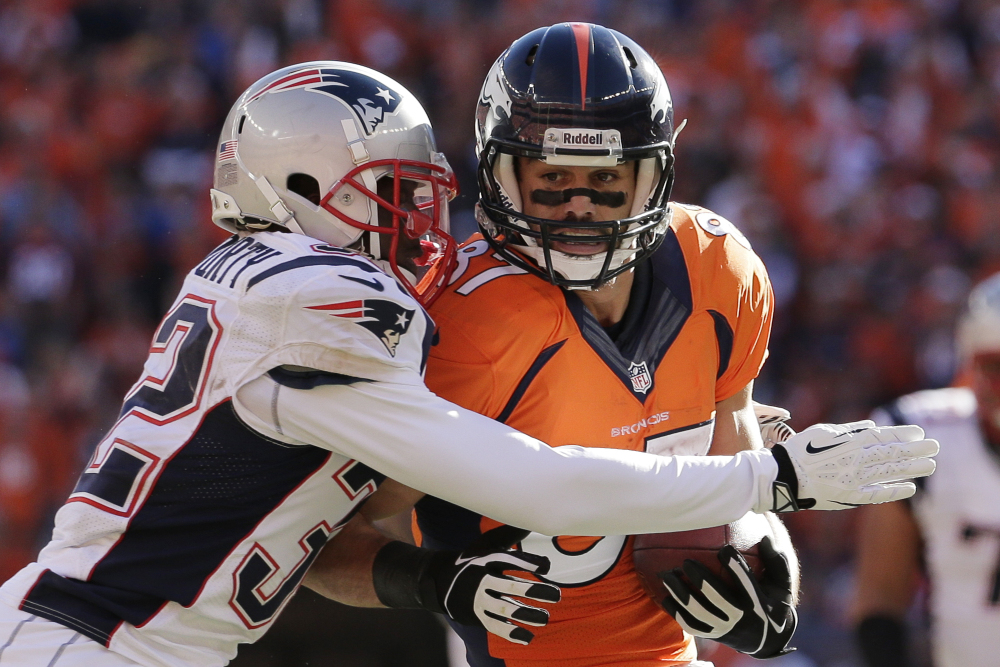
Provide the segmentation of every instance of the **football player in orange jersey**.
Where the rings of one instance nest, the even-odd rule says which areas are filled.
[[[428,365],[427,381],[433,392],[549,442],[590,444],[668,454],[730,454],[763,446],[752,403],[753,381],[766,358],[773,298],[765,268],[741,233],[730,222],[700,207],[670,203],[675,133],[670,95],[659,68],[640,46],[619,32],[578,22],[537,29],[514,42],[488,73],[477,114],[481,238],[463,246],[450,288],[431,310],[441,333]],[[562,599],[529,646],[513,645],[472,629],[455,626],[468,646],[471,665],[643,665],[684,664],[696,658],[693,640],[645,594],[633,570],[630,537],[550,537],[533,533],[520,542],[523,550],[548,557],[552,567],[544,579],[562,587]],[[496,523],[433,497],[417,504],[417,523],[426,546],[458,548]],[[798,569],[784,529],[774,520],[792,570]],[[789,600],[795,578],[786,574]],[[794,617],[785,622],[790,638]]]
[[[576,23],[540,28],[515,41],[492,67],[481,94],[476,123],[481,194],[477,216],[482,234],[462,246],[449,287],[429,311],[439,325],[439,341],[430,353],[426,381],[436,394],[548,442],[682,455],[729,454],[763,447],[752,400],[753,381],[766,358],[773,296],[765,269],[742,234],[726,220],[702,208],[671,203],[674,131],[671,99],[661,72],[647,53],[626,36],[599,26]],[[503,616],[537,627],[499,632],[451,623],[465,641],[471,666],[691,665],[698,659],[691,633],[711,638],[761,658],[783,653],[795,627],[793,600],[798,567],[783,527],[774,519],[778,551],[764,549],[767,572],[762,585],[753,580],[741,559],[727,552],[723,562],[745,585],[731,588],[705,572],[691,572],[699,590],[672,578],[661,603],[677,623],[643,592],[633,569],[629,536],[583,537],[524,534],[517,548],[549,559],[544,580],[562,588],[562,601],[543,613],[510,600]],[[355,604],[389,603],[383,594],[392,577],[420,577],[419,572],[393,574],[385,537],[355,531],[354,525],[326,548],[304,582],[325,595]],[[416,521],[425,547],[460,552],[499,524],[495,521],[387,481],[363,516],[387,515],[417,500]],[[808,450],[819,453],[870,429],[870,423],[831,428],[832,440]],[[582,480],[601,496],[599,481]],[[803,508],[790,496],[784,509]]]

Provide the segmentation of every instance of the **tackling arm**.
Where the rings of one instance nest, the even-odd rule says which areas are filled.
[[[359,513],[342,529],[340,533],[328,542],[303,579],[303,585],[326,597],[351,606],[362,607],[385,607],[378,598],[372,583],[372,567],[377,552],[392,540],[377,530],[363,513]]]
[[[777,475],[776,463],[764,452],[747,452],[735,457],[662,457],[635,452],[570,446],[554,449],[504,425],[440,399],[420,384],[359,381],[349,385],[321,385],[311,389],[294,389],[263,376],[238,391],[235,406],[241,418],[256,429],[284,441],[322,445],[360,461],[395,480],[508,525],[546,534],[607,535],[694,529],[730,523],[754,508],[768,508],[772,497],[770,485]]]
[[[387,478],[369,499],[359,513],[333,538],[329,541],[304,578],[303,584],[322,595],[347,605],[361,607],[383,607],[372,584],[372,567],[377,551],[393,540],[377,529],[373,522],[410,511],[423,494]]]
[[[523,579],[523,573],[545,574],[549,562],[543,557],[508,551],[509,546],[523,537],[526,531],[504,527],[488,532],[473,546],[461,553],[423,549],[384,536],[371,523],[372,516],[385,516],[411,508],[422,494],[388,479],[366,505],[326,546],[307,574],[303,583],[322,595],[351,606],[372,607],[419,608],[443,614],[460,623],[480,626],[510,642],[529,644],[534,634],[514,621],[530,626],[542,626],[548,622],[548,611],[529,603],[558,601],[560,594],[558,587]]]
[[[912,495],[914,484],[891,482],[931,473],[937,442],[925,440],[919,427],[864,428],[830,427],[813,439],[812,427],[798,447],[789,442],[781,464],[766,450],[742,452],[733,457],[661,457],[637,452],[568,446],[554,449],[502,424],[439,399],[416,379],[412,384],[360,381],[349,384],[322,384],[311,389],[294,389],[264,375],[238,390],[234,406],[241,419],[260,432],[286,442],[324,446],[361,461],[400,482],[506,524],[546,534],[608,535],[690,530],[733,522],[748,511],[764,512],[776,507],[775,481],[785,470],[783,486],[795,506],[802,491],[816,508],[829,509],[860,503],[882,502]],[[832,484],[815,475],[816,467],[841,470]],[[826,444],[818,450],[805,446],[812,441]]]

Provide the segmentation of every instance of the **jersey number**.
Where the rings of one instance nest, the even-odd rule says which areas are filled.
[[[603,578],[616,566],[624,549],[627,540],[625,536],[589,537],[553,537],[532,533],[520,543],[522,551],[547,557],[550,562],[550,568],[546,576],[540,578],[558,585],[574,587],[589,585]]]
[[[234,574],[235,588],[230,604],[249,629],[258,628],[270,622],[277,614],[287,599],[294,593],[305,574],[330,536],[331,528],[323,521],[298,542],[304,554],[283,579],[276,579],[281,568],[260,544],[255,544]]]
[[[200,405],[205,383],[220,336],[221,327],[214,313],[214,302],[189,294],[166,316],[155,335],[145,370],[147,374],[137,383],[124,402],[120,417],[132,413],[149,422],[162,425],[183,417],[197,410]]]
[[[67,502],[83,502],[117,516],[130,517],[152,486],[147,482],[161,461],[159,457],[125,440],[116,437],[107,447],[103,442],[96,448],[93,458],[82,474]]]

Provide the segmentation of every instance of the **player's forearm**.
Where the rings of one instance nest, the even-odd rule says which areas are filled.
[[[427,391],[382,383],[360,383],[347,386],[326,385],[309,390],[281,388],[279,403],[285,433],[304,442],[321,442],[374,468],[404,484],[508,524],[547,534],[632,534],[696,529],[733,522],[751,509],[759,511],[771,505],[770,487],[778,468],[768,452],[751,452],[732,457],[660,457],[629,451],[567,447],[553,449],[502,424],[450,404]]]
[[[351,606],[364,607],[382,607],[372,584],[372,568],[375,556],[380,548],[392,540],[376,530],[364,516],[358,514],[324,548],[303,579],[303,584],[321,595]]]
[[[733,455],[740,451],[757,450],[763,448],[760,429],[754,412],[752,398],[753,380],[735,395],[716,404],[716,413],[713,437],[709,455]]]

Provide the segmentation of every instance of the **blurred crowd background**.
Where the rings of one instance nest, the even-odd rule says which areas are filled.
[[[53,516],[144,362],[152,332],[187,271],[226,235],[210,223],[208,195],[217,132],[230,105],[245,87],[274,68],[311,59],[343,59],[375,67],[400,81],[424,103],[464,190],[453,206],[453,225],[460,240],[474,231],[475,165],[472,115],[487,67],[513,39],[536,27],[570,19],[600,23],[628,34],[659,60],[672,90],[676,118],[690,121],[678,140],[675,200],[707,206],[734,222],[750,238],[773,278],[778,306],[770,358],[756,386],[756,399],[790,408],[794,426],[865,418],[872,407],[898,394],[953,382],[952,323],[971,284],[1000,268],[1000,189],[997,176],[1000,129],[1000,5],[984,0],[289,0],[0,0],[0,581],[31,560],[49,537]],[[429,618],[386,611],[353,612],[305,595],[261,645],[237,659],[240,665],[443,665],[443,630]],[[842,512],[795,515],[789,521],[805,570],[799,652],[787,664],[850,667],[861,664],[849,633],[854,515]],[[923,641],[919,609],[914,609],[915,643]],[[740,661],[717,653],[719,666]]]

